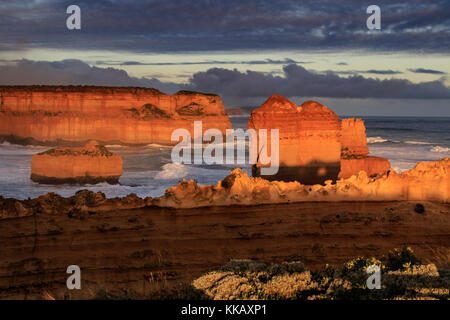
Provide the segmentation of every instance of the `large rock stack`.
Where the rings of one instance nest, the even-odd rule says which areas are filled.
[[[279,95],[273,95],[259,108],[253,111],[248,123],[249,128],[258,129],[279,129],[279,151],[280,167],[278,173],[273,176],[263,176],[267,179],[288,181],[297,180],[305,184],[318,184],[330,179],[335,180],[339,174],[340,166],[341,145],[339,139],[340,126],[339,119],[336,114],[324,106],[314,101],[308,101],[297,108],[294,103]],[[260,175],[261,164],[257,164],[254,168],[254,175]]]
[[[247,127],[258,130],[263,129],[279,129],[279,170],[277,175],[263,176],[267,180],[298,181],[304,184],[322,184],[327,180],[336,180],[340,178],[346,178],[365,170],[369,175],[384,173],[391,168],[388,159],[368,156],[364,123],[361,119],[345,119],[341,121],[335,113],[326,107],[315,101],[308,101],[297,107],[294,103],[279,95],[272,95],[263,105],[252,112]],[[257,163],[253,168],[253,176],[261,176],[261,169],[264,165]],[[269,137],[268,143],[269,155],[271,150]]]

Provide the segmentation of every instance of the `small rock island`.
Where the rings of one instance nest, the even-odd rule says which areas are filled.
[[[46,184],[94,184],[104,182],[111,184],[117,184],[122,173],[123,162],[120,156],[112,153],[105,147],[95,141],[91,141],[81,148],[59,147],[34,155],[32,159],[31,178],[34,182]]]

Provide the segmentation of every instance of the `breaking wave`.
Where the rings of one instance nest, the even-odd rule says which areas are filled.
[[[380,143],[387,142],[390,141],[379,136],[377,137],[367,137],[367,143]]]
[[[162,166],[162,171],[158,172],[155,177],[155,179],[162,180],[177,179],[182,178],[188,175],[188,170],[183,164],[169,163]]]

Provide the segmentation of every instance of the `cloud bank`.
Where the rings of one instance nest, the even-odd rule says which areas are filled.
[[[123,70],[109,67],[107,68],[92,67],[83,61],[73,59],[53,62],[41,61],[33,61],[22,59],[11,65],[4,65],[0,66],[0,85],[86,85],[109,86],[130,86],[158,88],[162,91],[168,92],[172,92],[176,91],[180,88],[179,84],[171,83],[164,83],[154,78],[138,78],[129,76],[127,72]]]
[[[228,98],[255,97],[269,96],[275,92],[288,97],[297,96],[345,98],[380,98],[403,99],[450,99],[450,88],[446,86],[440,81],[434,81],[418,83],[413,83],[404,79],[392,79],[382,80],[374,78],[367,78],[360,75],[356,75],[345,78],[340,76],[333,72],[319,73],[306,69],[300,65],[291,64],[283,67],[283,76],[276,76],[264,73],[251,71],[244,72],[219,68],[212,68],[205,72],[199,72],[194,74],[189,83],[190,88],[194,90],[216,92]]]
[[[80,60],[67,60],[52,62],[40,61],[20,60],[14,64],[0,66],[0,85],[31,85],[35,84],[50,85],[90,85],[113,86],[132,86],[153,87],[165,92],[172,93],[181,89],[185,89],[219,94],[227,101],[237,102],[241,99],[254,98],[264,98],[276,93],[289,97],[301,96],[306,97],[351,98],[423,99],[450,99],[450,89],[441,81],[414,83],[404,79],[391,79],[381,80],[377,78],[370,78],[359,75],[351,75],[347,77],[343,77],[331,71],[321,73],[310,70],[296,64],[288,64],[283,67],[281,76],[263,72],[257,72],[249,70],[245,72],[221,68],[212,68],[204,72],[194,73],[187,83],[182,84],[167,82],[162,82],[155,78],[138,78],[130,76],[126,71],[111,67],[105,68],[93,67]]]

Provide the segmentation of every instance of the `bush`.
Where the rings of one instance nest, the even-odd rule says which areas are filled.
[[[413,251],[410,247],[406,246],[401,249],[395,249],[389,252],[388,257],[386,263],[386,268],[388,271],[407,270],[413,266],[421,264],[421,260],[414,255]]]

